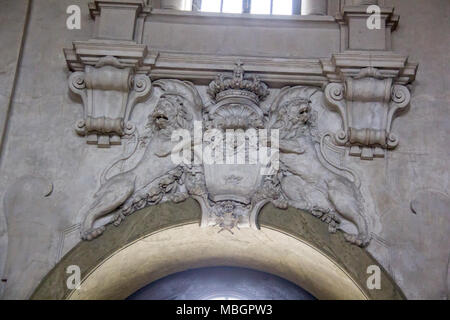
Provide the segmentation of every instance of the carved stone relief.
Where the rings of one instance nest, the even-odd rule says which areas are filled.
[[[192,84],[176,80],[165,81],[164,80],[153,82],[154,86],[161,88],[163,93],[153,112],[149,115],[145,133],[141,137],[136,129],[132,134],[137,137],[135,148],[130,155],[120,158],[103,171],[101,178],[101,186],[94,196],[94,200],[86,207],[82,209],[85,217],[82,227],[82,238],[89,240],[103,233],[104,226],[94,227],[94,222],[119,208],[114,218],[116,225],[127,215],[139,209],[149,205],[156,204],[164,200],[180,201],[185,199],[185,195],[177,192],[184,171],[170,160],[170,155],[175,144],[171,140],[171,133],[178,128],[191,129],[193,120],[202,120],[193,116],[199,115],[202,106],[200,97]],[[138,147],[146,149],[140,159],[133,169],[108,177],[109,171],[117,164],[133,156]]]
[[[329,232],[335,232],[343,221],[354,225],[356,232],[346,234],[346,239],[355,245],[366,246],[371,239],[359,179],[354,172],[330,161],[324,151],[325,144],[330,144],[330,132],[319,132],[316,125],[316,112],[311,102],[311,96],[322,93],[319,88],[299,86],[283,88],[268,106],[262,104],[270,92],[266,84],[262,83],[257,76],[245,74],[239,62],[232,74],[219,74],[209,86],[210,103],[204,104],[195,86],[191,83],[178,80],[157,80],[152,85],[162,93],[148,118],[145,132],[141,135],[138,130],[128,134],[135,136],[132,154],[123,156],[105,169],[101,177],[101,187],[95,194],[91,203],[83,208],[82,238],[90,240],[100,235],[105,230],[103,217],[111,217],[106,221],[118,224],[128,215],[144,207],[166,201],[183,201],[188,197],[194,197],[202,206],[202,226],[216,226],[221,231],[230,231],[247,227],[258,228],[257,219],[260,209],[269,202],[282,209],[290,206],[307,211],[329,224]],[[202,121],[202,131],[213,129],[224,133],[232,129],[239,130],[263,129],[271,136],[276,131],[279,136],[279,149],[267,138],[258,137],[257,152],[266,147],[274,148],[268,162],[263,164],[247,162],[241,164],[194,162],[175,164],[171,159],[171,153],[180,151],[184,146],[172,139],[172,133],[178,129],[184,129],[193,134],[195,121]],[[141,158],[133,168],[110,176],[111,168],[139,154]],[[189,147],[194,146],[194,158],[208,147],[219,150],[224,146],[206,141],[200,145],[194,140],[193,144],[189,139]],[[234,157],[247,142],[233,140],[231,151]],[[279,156],[279,167],[262,176],[261,169],[270,167]],[[143,153],[136,152],[137,148],[146,149]]]
[[[64,53],[68,67],[72,72],[69,81],[70,90],[81,97],[84,107],[83,118],[77,121],[75,129],[78,134],[85,136],[88,144],[94,144],[102,148],[108,148],[112,145],[120,145],[124,136],[132,133],[134,126],[129,119],[135,104],[150,93],[151,85],[148,76],[149,67],[143,65],[144,58],[149,58],[146,45],[142,43],[142,36],[144,21],[150,10],[149,2],[144,0],[112,1],[99,0],[89,4],[90,15],[95,21],[93,38],[87,41],[73,41],[73,49],[65,49]]]
[[[94,66],[87,65],[84,72],[74,72],[69,79],[69,87],[76,94],[80,95],[82,99],[84,107],[84,114],[83,119],[77,121],[75,130],[79,134],[87,137],[87,144],[96,144],[100,147],[108,147],[111,145],[121,144],[121,136],[131,133],[134,129],[134,125],[129,122],[130,115],[135,104],[139,99],[144,97],[150,92],[151,86],[149,78],[144,75],[135,75],[132,68],[124,67],[117,58],[111,56],[107,56],[99,59],[98,63]]]

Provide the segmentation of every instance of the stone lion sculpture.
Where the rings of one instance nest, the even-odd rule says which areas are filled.
[[[356,183],[344,176],[329,170],[327,165],[319,155],[320,149],[316,147],[321,143],[315,125],[315,119],[310,106],[310,98],[318,91],[314,88],[300,87],[284,88],[271,107],[268,126],[272,129],[278,129],[280,138],[280,167],[282,175],[281,182],[282,191],[287,198],[290,206],[310,212],[330,224],[330,231],[334,232],[342,218],[354,224],[358,231],[357,235],[345,233],[346,240],[360,246],[366,246],[370,240],[367,222],[364,213],[363,199]]]
[[[100,189],[94,194],[92,202],[82,209],[84,219],[81,230],[81,237],[86,240],[94,239],[104,232],[106,226],[94,227],[95,221],[121,208],[115,219],[120,221],[124,214],[128,214],[143,206],[161,201],[164,194],[176,191],[174,187],[181,177],[183,171],[168,158],[173,150],[174,144],[171,140],[171,134],[173,130],[181,128],[191,130],[194,120],[201,120],[201,112],[202,102],[194,86],[190,83],[177,80],[160,80],[155,82],[153,86],[162,88],[162,93],[154,110],[148,118],[147,127],[150,131],[143,155],[134,167],[130,170],[107,177],[108,172],[117,162],[108,168],[102,175]],[[182,194],[175,194],[173,200],[183,200]]]

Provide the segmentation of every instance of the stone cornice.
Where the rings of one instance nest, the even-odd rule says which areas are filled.
[[[396,84],[405,85],[414,82],[418,67],[418,64],[408,62],[408,57],[396,54],[392,52],[384,52],[374,51],[370,52],[354,51],[348,51],[343,53],[333,54],[332,59],[321,59],[324,74],[330,82],[342,82],[344,78],[357,76],[361,69],[368,67],[377,68],[382,75],[387,78],[392,78]]]
[[[110,41],[93,40],[89,41],[73,41],[73,49],[64,49],[64,52],[67,64],[70,70],[75,71],[83,71],[86,65],[96,65],[101,58],[107,56],[113,56],[118,59],[122,66],[127,67],[131,67],[139,73],[145,73],[144,59],[147,55],[147,46],[142,44],[137,44],[131,41],[127,42],[123,41]]]
[[[119,5],[123,7],[137,7],[138,13],[142,12],[140,11],[150,12],[151,9],[148,5],[149,0],[127,0],[123,1],[107,0],[108,1],[100,0],[95,0],[94,2],[90,2],[88,5],[89,7],[89,11],[92,18],[95,19],[95,15],[96,16],[100,15],[101,6],[104,6]]]
[[[151,52],[149,58],[145,59],[144,64],[151,65],[150,70],[150,76],[152,80],[167,78],[173,78],[185,80],[189,80],[197,84],[208,84],[215,76],[218,73],[230,70],[238,60],[243,61],[245,71],[257,74],[261,80],[267,83],[272,87],[282,87],[288,85],[303,84],[307,85],[322,86],[326,84],[328,80],[324,75],[321,64],[319,59],[283,58],[255,57],[206,55],[189,53]]]
[[[266,82],[272,87],[282,87],[288,85],[310,85],[323,87],[330,82],[340,82],[347,77],[356,76],[362,68],[371,67],[377,68],[383,76],[394,79],[394,83],[404,85],[414,82],[418,67],[418,63],[409,63],[408,57],[385,51],[349,51],[333,54],[331,58],[279,58],[273,57],[208,55],[193,53],[148,51],[146,45],[130,42],[96,41],[75,41],[72,49],[65,49],[64,52],[69,69],[73,71],[83,71],[86,65],[95,66],[103,56],[115,56],[123,67],[132,67],[136,73],[149,74],[152,80],[172,78],[191,81],[197,84],[208,84],[217,73],[232,69],[237,60],[241,60],[245,66],[245,70],[259,75],[262,81]]]
[[[347,52],[334,54],[331,58],[288,58],[210,55],[191,53],[150,51],[145,58],[139,59],[128,57],[121,59],[125,62],[130,61],[137,61],[137,73],[149,73],[152,80],[173,78],[192,81],[197,84],[208,84],[216,74],[232,69],[237,60],[243,61],[246,72],[257,73],[261,80],[267,83],[272,87],[281,87],[289,85],[310,85],[322,87],[331,82],[341,82],[345,77],[356,76],[362,68],[371,67],[377,68],[383,76],[394,79],[394,83],[403,85],[411,83],[415,80],[418,64],[408,62],[408,57],[388,52]],[[82,60],[94,64],[93,55],[88,54],[84,59],[83,55],[87,49],[84,45],[79,45]],[[73,69],[82,67],[75,62],[70,62]]]
[[[289,85],[310,85],[322,87],[330,82],[341,82],[343,78],[357,75],[362,68],[371,67],[378,68],[382,75],[388,78],[393,78],[395,83],[404,85],[413,82],[418,68],[418,64],[408,62],[408,57],[388,52],[347,52],[334,54],[331,58],[313,59],[295,58],[255,57],[210,55],[191,53],[147,51],[146,45],[120,42],[115,43],[111,42],[103,43],[87,41],[75,41],[72,49],[64,50],[69,69],[73,71],[83,71],[86,65],[96,65],[101,58],[108,55],[116,57],[123,66],[132,67],[138,73],[149,74],[152,80],[172,78],[191,81],[197,84],[208,84],[217,73],[232,69],[236,61],[241,60],[244,64],[246,71],[258,74],[261,80],[268,83],[272,87],[281,87]]]

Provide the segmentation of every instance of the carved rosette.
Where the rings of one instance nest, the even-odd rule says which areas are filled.
[[[364,68],[356,77],[347,77],[343,83],[330,83],[325,90],[325,97],[329,107],[341,115],[343,129],[335,133],[336,144],[350,147],[350,155],[360,157],[365,160],[370,160],[376,157],[384,157],[385,149],[394,149],[399,143],[397,136],[391,132],[393,121],[399,111],[405,109],[410,101],[410,92],[405,86],[394,84],[392,78],[385,77],[375,68]]]
[[[84,106],[83,118],[76,122],[75,130],[79,134],[87,137],[87,144],[95,144],[99,147],[108,147],[111,145],[121,144],[121,137],[134,131],[134,125],[129,121],[130,115],[136,102],[141,98],[147,96],[151,88],[151,84],[150,80],[147,76],[134,73],[132,68],[123,66],[116,58],[109,56],[101,58],[95,66],[86,66],[84,72],[74,72],[69,79],[69,86],[72,92],[80,96]]]

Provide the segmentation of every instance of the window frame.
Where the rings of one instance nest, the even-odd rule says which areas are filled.
[[[242,0],[242,10],[240,14],[241,14],[245,13],[250,14],[251,8],[251,4],[252,0]],[[292,5],[291,14],[289,15],[294,15],[298,14],[296,9],[297,5],[301,7],[301,0],[292,0]],[[193,0],[192,3],[192,10],[198,11],[202,12],[201,7],[202,0]],[[266,14],[267,15],[273,15],[273,5],[275,0],[270,0],[270,13]],[[220,0],[220,11],[215,13],[224,13],[223,10],[224,0]],[[254,0],[252,1],[256,1],[258,0]]]

